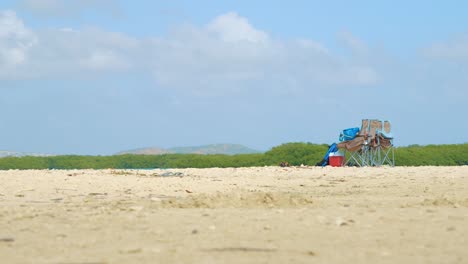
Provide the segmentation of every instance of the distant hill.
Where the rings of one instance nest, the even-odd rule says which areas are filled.
[[[125,151],[117,153],[117,155],[128,154],[158,155],[165,154],[223,154],[230,155],[243,154],[260,153],[260,151],[255,150],[239,144],[212,144],[208,145],[197,146],[187,147],[178,147],[165,149],[161,148],[143,148]]]
[[[149,147],[147,148],[142,148],[130,150],[119,152],[115,155],[130,154],[151,155],[158,155],[174,153],[166,149],[153,147]]]
[[[24,152],[20,152],[10,151],[0,150],[0,158],[5,157],[18,157],[31,156],[40,157],[55,156],[51,154],[36,153]]]
[[[170,148],[169,150],[175,153],[179,153],[184,154],[188,153],[201,154],[225,154],[229,155],[244,154],[260,153],[260,151],[255,150],[239,144],[212,144],[208,145],[199,146],[191,147],[182,147]]]

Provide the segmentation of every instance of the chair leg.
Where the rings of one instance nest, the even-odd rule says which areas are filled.
[[[387,163],[389,165],[393,167],[395,166],[394,155],[394,150],[392,146],[386,150],[384,154],[385,154],[383,160],[383,164]]]
[[[360,150],[352,152],[346,150],[345,152],[346,160],[344,166],[357,166],[361,167],[370,166],[379,166],[388,165],[394,167],[395,165],[394,150],[393,146],[385,149],[380,146],[375,147],[371,147],[365,144]]]

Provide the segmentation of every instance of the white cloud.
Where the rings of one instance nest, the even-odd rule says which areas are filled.
[[[83,67],[92,70],[115,70],[128,69],[131,65],[122,58],[120,58],[115,52],[108,50],[103,51],[95,51],[91,54],[85,58],[79,60],[79,64]]]
[[[435,43],[427,48],[423,49],[423,53],[426,57],[435,59],[439,59],[457,61],[468,61],[468,34],[463,34],[444,42]]]
[[[313,50],[320,53],[329,53],[329,50],[321,44],[319,42],[311,41],[313,40],[301,39],[297,39],[296,41],[299,46],[304,49]]]
[[[39,13],[44,14],[58,13],[62,12],[65,8],[65,2],[61,0],[24,0],[20,2],[23,7],[24,7]]]
[[[25,27],[22,33],[15,29],[8,37],[0,36],[0,68],[9,68],[8,72],[4,71],[0,75],[0,79],[41,78],[41,77],[71,75],[78,77],[94,72],[104,72],[123,71],[133,68],[134,52],[138,49],[139,41],[120,33],[108,32],[93,28],[88,28],[77,30],[68,28],[62,29],[51,29],[33,32]],[[12,40],[10,46],[5,47],[5,39]],[[3,27],[0,27],[0,31],[4,31]],[[17,24],[22,25],[21,20]]]
[[[422,64],[420,71],[421,76],[420,79],[424,80],[429,83],[425,86],[432,86],[437,99],[436,101],[443,100],[444,97],[453,102],[461,102],[464,104],[468,103],[468,89],[465,88],[468,81],[468,33],[464,33],[453,37],[445,41],[435,43],[421,50],[425,59]]]
[[[229,12],[229,13],[216,17],[212,22],[207,25],[207,30],[216,34],[224,41],[229,42],[249,41],[255,43],[260,42],[264,42],[268,41],[268,36],[265,32],[255,29],[249,22],[246,18],[240,16],[234,12]]]
[[[90,10],[98,10],[115,14],[119,13],[119,7],[117,1],[113,0],[20,0],[19,3],[22,8],[27,10],[37,15],[51,17],[58,17],[75,16],[80,14],[85,11]]]
[[[32,31],[24,26],[14,13],[8,13],[3,20],[13,22],[9,32],[15,35],[15,45],[7,49],[11,66],[14,61],[22,64],[22,68],[14,73],[15,78],[39,78],[43,76],[61,76],[65,74],[71,74],[77,77],[94,72],[124,72],[135,69],[152,74],[162,87],[189,92],[208,94],[264,89],[270,91],[290,89],[316,89],[333,86],[364,86],[373,85],[379,81],[379,73],[373,66],[354,57],[337,56],[318,41],[303,39],[284,40],[275,38],[251,25],[247,19],[231,12],[217,17],[202,27],[187,25],[175,29],[167,35],[159,38],[137,39],[121,33],[109,32],[94,28],[84,28],[80,29],[64,28]],[[0,33],[0,40],[5,38],[6,33]],[[12,78],[10,74],[2,78]]]
[[[37,39],[34,33],[24,26],[23,22],[17,18],[16,13],[12,11],[0,11],[0,79],[3,77],[8,76],[16,71],[18,67],[26,63],[27,62],[30,49],[37,43]]]
[[[364,55],[368,53],[369,49],[366,43],[348,31],[342,31],[337,34],[338,39],[344,43],[347,47],[351,49],[351,51],[355,54]]]
[[[261,82],[270,89],[289,89],[291,85],[298,87],[311,87],[337,85],[356,85],[363,86],[375,84],[379,79],[378,72],[370,65],[350,58],[342,57],[333,54],[322,44],[316,41],[303,39],[289,40],[276,39],[264,32],[253,27],[246,18],[241,17],[235,13],[227,13],[216,18],[204,27],[185,26],[176,30],[169,36],[153,40],[151,44],[152,67],[158,81],[165,86],[173,88],[186,88],[212,93],[217,90],[224,89],[252,89],[250,83],[257,85]]]

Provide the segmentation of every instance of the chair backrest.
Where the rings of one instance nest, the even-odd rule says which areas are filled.
[[[368,136],[371,138],[375,138],[377,131],[382,131],[382,127],[383,125],[381,120],[373,119],[374,120],[370,120],[369,132]]]
[[[362,123],[360,133],[359,131],[358,136],[367,136],[367,135],[369,131],[369,119],[362,119]]]
[[[383,128],[383,132],[387,134],[390,134],[391,132],[391,126],[390,121],[386,120],[385,122],[384,120]]]

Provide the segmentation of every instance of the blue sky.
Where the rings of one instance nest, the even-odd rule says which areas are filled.
[[[16,1],[2,0],[0,4],[0,119],[2,123],[0,150],[69,154],[111,154],[123,150],[149,146],[170,147],[219,143],[240,143],[263,151],[285,142],[301,141],[319,143],[331,143],[337,140],[340,130],[359,125],[362,118],[391,119],[396,145],[466,143],[468,90],[468,1],[208,1],[26,0]]]

